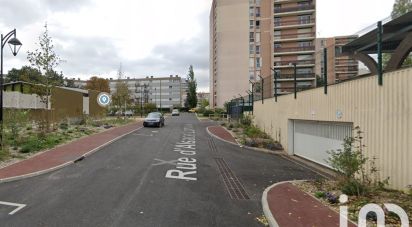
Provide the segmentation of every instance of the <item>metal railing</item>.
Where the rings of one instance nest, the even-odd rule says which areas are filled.
[[[295,38],[308,38],[313,37],[315,36],[315,32],[310,32],[306,33],[299,33],[285,34],[275,35],[274,38],[276,40],[286,39]]]
[[[302,25],[311,24],[315,23],[315,19],[300,19],[298,20],[291,20],[279,21],[275,21],[274,24],[275,28],[278,27],[283,26],[298,25]]]
[[[282,8],[274,8],[274,13],[279,13],[294,12],[298,11],[313,10],[315,9],[315,5],[303,5],[301,6],[292,7]]]
[[[315,64],[315,59],[305,59],[305,60],[283,61],[275,61],[274,63],[274,67],[283,66],[289,66],[293,67],[289,64],[293,63],[295,63],[298,65],[296,66],[303,65]]]
[[[315,46],[306,46],[302,47],[292,47],[278,48],[274,48],[274,52],[288,52],[305,51],[313,51],[315,50]]]

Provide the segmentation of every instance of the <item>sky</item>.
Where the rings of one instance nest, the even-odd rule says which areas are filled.
[[[149,76],[159,76],[178,75],[186,77],[189,66],[193,65],[199,91],[209,91],[209,13],[212,0],[64,0],[0,0],[0,33],[5,34],[14,28],[17,28],[17,37],[23,44],[19,54],[14,58],[8,49],[4,49],[4,73],[13,68],[20,68],[25,65],[29,65],[27,58],[27,51],[33,51],[37,48],[38,38],[44,30],[44,25],[48,23],[49,35],[52,37],[56,52],[63,60],[56,70],[63,73],[65,77],[87,79],[94,75],[109,78],[116,78],[120,64],[125,77],[138,78]],[[326,37],[353,34],[389,16],[391,11],[394,0],[317,0],[317,37]]]

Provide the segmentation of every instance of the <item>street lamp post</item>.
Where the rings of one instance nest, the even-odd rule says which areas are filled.
[[[1,34],[1,42],[0,71],[0,109],[1,107],[0,116],[0,139],[1,147],[3,147],[3,89],[4,91],[3,84],[4,84],[3,77],[3,49],[7,42],[9,45],[13,55],[16,56],[20,49],[22,45],[22,44],[16,37],[16,29],[14,29],[7,34],[3,36],[3,34]]]

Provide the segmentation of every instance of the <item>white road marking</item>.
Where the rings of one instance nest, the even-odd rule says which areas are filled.
[[[156,161],[157,161],[159,162],[155,164],[151,164],[155,166],[167,164],[174,165],[176,165],[176,162],[179,160],[164,161],[166,160],[157,159],[153,159]]]
[[[14,214],[25,207],[27,205],[23,204],[13,203],[0,201],[0,205],[13,206],[17,207],[17,208],[13,210],[13,211],[9,213],[9,215],[13,215]]]
[[[152,131],[152,133],[158,133],[160,131]]]
[[[145,134],[141,134],[135,133],[134,135],[140,136],[144,136],[151,137],[154,135],[152,134],[148,134],[150,135]]]

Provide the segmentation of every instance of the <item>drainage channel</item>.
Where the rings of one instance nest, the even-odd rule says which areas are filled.
[[[218,150],[215,143],[213,138],[209,138],[208,143],[209,147],[211,151],[218,152]]]
[[[215,158],[218,167],[224,183],[229,194],[231,198],[231,199],[242,200],[249,200],[250,198],[247,193],[242,184],[230,168],[226,162],[223,158]]]

